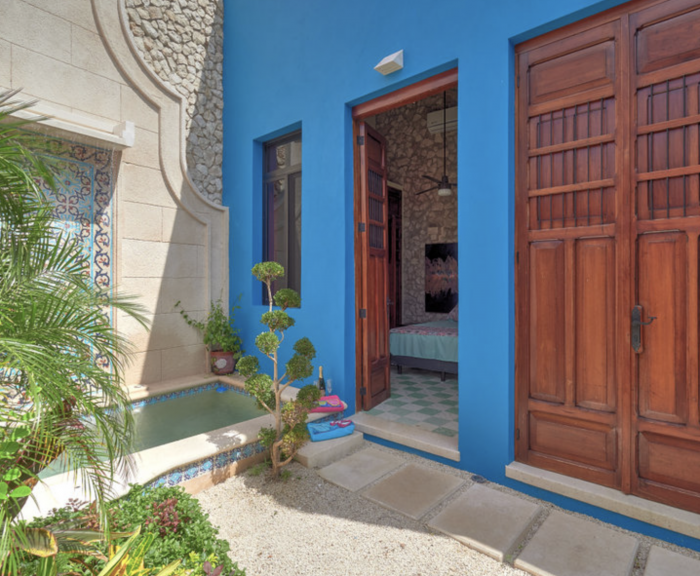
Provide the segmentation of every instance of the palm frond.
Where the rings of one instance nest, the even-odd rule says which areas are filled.
[[[105,502],[116,474],[128,474],[131,469],[132,418],[128,408],[128,398],[122,386],[124,369],[131,346],[111,325],[111,316],[117,311],[130,315],[146,326],[143,310],[133,299],[113,295],[95,285],[89,276],[90,264],[78,240],[62,232],[52,213],[53,208],[42,187],[56,188],[55,169],[46,158],[31,151],[37,136],[25,130],[27,122],[10,117],[29,106],[16,100],[16,92],[2,92],[0,96],[0,396],[20,395],[23,402],[0,407],[2,431],[5,435],[19,425],[29,426],[31,433],[21,440],[20,462],[26,472],[15,482],[33,486],[39,472],[60,455],[68,468],[78,472],[84,488],[97,498],[99,515],[106,519]],[[0,504],[0,571],[5,572],[12,538],[11,522],[23,501]]]

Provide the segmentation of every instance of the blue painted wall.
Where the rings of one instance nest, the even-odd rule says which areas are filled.
[[[297,324],[288,335],[293,340],[305,334],[315,343],[324,372],[354,412],[355,384],[355,333],[354,314],[352,106],[453,67],[459,66],[458,171],[459,176],[460,314],[462,329],[460,333],[460,466],[494,481],[535,492],[504,477],[504,467],[513,460],[514,368],[514,281],[513,274],[514,182],[514,124],[513,45],[621,3],[617,0],[594,3],[589,0],[486,0],[429,2],[424,0],[356,0],[347,3],[324,0],[234,0],[226,3],[225,26],[224,203],[231,208],[230,281],[232,297],[243,294],[240,322],[250,352],[254,336],[260,332],[260,289],[249,270],[262,256],[261,209],[262,142],[301,126],[303,143],[302,258],[302,308],[295,313]],[[403,48],[405,68],[384,78],[372,68],[385,56]],[[558,503],[623,524],[621,520],[593,508],[556,497]],[[648,533],[654,530],[635,523],[626,526]]]

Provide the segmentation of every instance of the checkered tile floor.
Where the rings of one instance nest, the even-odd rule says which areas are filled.
[[[440,373],[404,368],[403,374],[399,375],[395,368],[391,370],[391,398],[369,411],[368,414],[384,419],[415,426],[428,431],[451,437],[458,436],[458,384],[456,375],[447,375],[445,382],[440,382]]]

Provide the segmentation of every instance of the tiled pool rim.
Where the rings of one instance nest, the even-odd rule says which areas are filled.
[[[166,486],[170,487],[226,468],[235,463],[265,452],[266,448],[257,440],[172,469],[156,478],[146,485],[155,487]],[[216,382],[150,397],[132,404],[136,407],[200,393],[217,388],[223,385],[238,394],[250,396],[245,390],[236,385],[217,380]],[[319,422],[329,421],[343,416],[344,412],[318,416],[312,420]]]
[[[266,451],[256,436],[260,427],[271,425],[273,420],[269,414],[242,423],[153,448],[133,454],[136,464],[134,478],[116,480],[113,486],[113,497],[119,497],[128,491],[130,482],[150,486],[172,486],[214,473],[258,455]],[[151,386],[135,386],[128,389],[131,403],[164,401],[168,398],[192,394],[189,389],[210,389],[220,383],[234,388],[237,393],[246,394],[243,388],[244,382],[238,375],[224,376],[214,376],[210,374],[194,378],[187,378]],[[49,479],[35,489],[38,501],[35,505],[30,501],[23,511],[23,517],[28,520],[38,515],[44,515],[53,508],[64,506],[70,497],[88,501],[92,499],[77,483],[77,477],[66,473]],[[323,421],[332,419],[342,414],[309,414],[309,420]],[[283,401],[296,397],[297,389],[290,386],[283,393]],[[166,461],[172,457],[177,461],[174,466],[168,466]],[[212,437],[213,441],[197,443],[197,439]],[[217,441],[225,445],[218,449]]]
[[[241,395],[251,397],[243,388],[236,385],[218,380],[214,382],[198,385],[183,389],[167,393],[163,393],[146,397],[145,399],[133,401],[131,403],[132,408],[136,409],[144,406],[153,404],[186,396],[190,396],[211,390],[217,389],[222,386],[226,387],[229,390]]]
[[[176,467],[150,481],[147,485],[155,487],[164,486],[174,486],[186,481],[208,474],[227,467],[232,464],[241,460],[252,457],[266,451],[262,443],[258,440],[243,445],[187,464]],[[213,382],[165,393],[149,396],[144,399],[131,402],[132,408],[140,408],[145,406],[187,396],[191,396],[219,388],[223,386],[234,393],[251,397],[244,389],[237,385],[225,382],[221,378]]]
[[[156,477],[146,484],[148,486],[173,486],[226,468],[235,463],[265,452],[265,448],[258,438],[243,444],[185,464],[179,465]],[[242,378],[236,375],[226,376],[210,376],[203,383],[182,387],[172,391],[150,395],[141,400],[131,402],[135,407],[199,393],[216,388],[222,385],[241,395],[250,396],[243,388],[244,382]],[[329,421],[343,415],[342,413],[329,415],[321,414],[310,415],[310,420],[319,421]],[[282,395],[284,400],[296,395],[296,389],[290,387],[287,394]]]

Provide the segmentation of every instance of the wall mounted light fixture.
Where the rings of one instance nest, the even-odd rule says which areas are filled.
[[[403,50],[399,51],[387,56],[380,61],[374,68],[377,71],[383,75],[387,75],[403,68]]]

